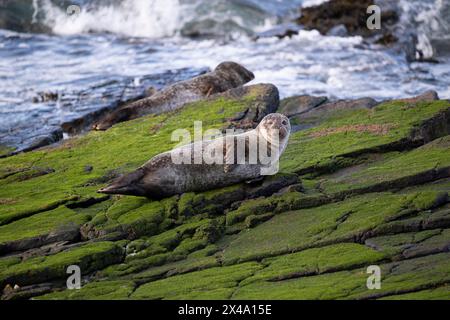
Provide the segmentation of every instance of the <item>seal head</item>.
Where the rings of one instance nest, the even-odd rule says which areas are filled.
[[[276,143],[277,140],[280,145],[284,142],[285,143],[286,138],[289,137],[291,130],[290,121],[285,115],[277,113],[273,113],[264,117],[256,129],[268,142],[272,143]]]

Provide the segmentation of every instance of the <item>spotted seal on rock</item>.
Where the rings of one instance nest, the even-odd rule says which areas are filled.
[[[170,151],[157,155],[135,171],[118,178],[108,186],[97,191],[101,193],[143,196],[158,199],[188,192],[198,192],[227,186],[245,181],[254,180],[266,175],[275,174],[278,170],[278,160],[287,145],[291,129],[289,119],[282,114],[272,113],[263,118],[259,125],[254,129],[240,134],[226,135],[210,140],[202,140],[176,148]]]
[[[98,130],[105,130],[117,123],[137,118],[147,114],[157,114],[178,109],[187,103],[199,100],[210,95],[226,91],[233,88],[240,86],[254,79],[254,74],[238,63],[232,62],[222,62],[213,71],[185,81],[178,82],[154,94],[150,97],[142,99],[122,107],[109,114],[97,123],[93,125],[93,129]]]

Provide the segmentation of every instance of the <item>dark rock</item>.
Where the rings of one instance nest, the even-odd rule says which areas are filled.
[[[263,196],[265,197],[273,194],[288,186],[298,183],[298,179],[297,175],[293,174],[281,174],[269,177],[265,178],[260,186],[248,188],[245,193],[247,198],[255,198]]]
[[[98,203],[105,201],[109,199],[109,196],[105,196],[101,197],[91,197],[80,199],[66,203],[66,207],[73,209],[78,208],[86,208]]]
[[[59,97],[59,94],[54,92],[39,92],[36,97],[33,98],[33,102],[36,103],[46,102],[53,101],[57,101]]]
[[[277,111],[289,117],[303,113],[308,111],[326,102],[328,98],[323,96],[319,96],[299,95],[301,96],[296,96],[283,99],[280,103],[280,107]]]
[[[61,126],[64,132],[66,132],[71,135],[74,135],[82,132],[82,131],[100,118],[110,113],[112,108],[109,105],[108,107],[104,107],[94,111],[88,113],[81,117],[76,118],[72,120],[68,121],[62,123]]]
[[[255,128],[262,118],[268,114],[275,112],[279,106],[279,93],[277,87],[271,84],[256,84],[258,85],[245,86],[232,89],[218,95],[214,96],[215,98],[219,96],[226,98],[238,99],[250,95],[254,97],[244,110],[236,115],[234,118],[230,119],[231,123],[228,128],[247,129]]]
[[[115,110],[133,102],[153,96],[161,89],[178,81],[182,81],[205,73],[210,69],[187,69],[171,70],[166,72],[146,75],[140,78],[138,86],[134,82],[134,78],[121,79],[120,81],[109,81],[90,88],[71,97],[65,97],[66,108],[75,108],[74,104],[76,102],[78,110],[81,103],[81,108],[88,111],[80,115],[70,118],[63,122],[61,126],[65,132],[71,135],[81,133],[89,129],[94,123],[103,118]]]
[[[387,46],[394,44],[398,42],[398,38],[394,35],[391,33],[388,33],[384,34],[375,41],[376,44]]]
[[[427,170],[410,176],[407,176],[382,182],[376,183],[367,187],[357,188],[344,191],[333,194],[332,198],[341,199],[347,196],[376,192],[383,192],[387,190],[398,190],[412,186],[419,185],[446,178],[450,177],[450,167],[443,167],[443,168]],[[438,202],[447,201],[447,197],[445,194],[445,198],[441,197]]]
[[[4,287],[3,291],[3,295],[1,296],[6,296],[10,294],[14,291],[13,287],[9,284],[8,284]]]
[[[96,130],[105,130],[117,123],[137,118],[149,114],[158,114],[176,110],[188,103],[200,100],[210,96],[243,85],[255,78],[253,73],[236,63],[227,61],[219,64],[214,71],[200,75],[189,80],[178,82],[162,90],[157,92],[151,96],[126,105],[107,115],[92,127]]]
[[[93,168],[94,167],[90,165],[86,165],[84,168],[84,172],[88,173],[91,172],[92,172]]]
[[[55,242],[39,247],[26,250],[26,251],[11,255],[11,256],[15,256],[19,257],[23,261],[39,256],[46,256],[55,254],[73,247],[81,245],[80,243],[75,243],[71,244],[67,241],[58,241],[60,242]]]
[[[372,108],[378,104],[378,102],[371,98],[359,98],[361,99],[349,100],[342,100],[331,102],[323,103],[316,107],[310,109],[293,117],[296,123],[293,127],[294,132],[307,129],[317,125],[337,112],[348,110],[367,109]]]
[[[11,181],[23,181],[28,180],[55,172],[55,170],[51,168],[50,168],[33,167],[26,170],[24,170],[16,174],[12,177]]]
[[[257,215],[251,215],[245,218],[244,223],[247,228],[252,228],[258,225],[259,224],[269,220],[276,214],[273,213],[265,213],[267,214]]]
[[[51,283],[43,283],[41,284],[32,285],[16,288],[18,289],[4,290],[2,297],[1,295],[1,300],[23,300],[31,298],[35,296],[42,295],[53,291],[55,286]]]
[[[196,229],[194,236],[193,234],[193,239],[204,240],[205,240],[209,243],[213,243],[217,241],[223,234],[224,230],[224,226],[221,224],[216,220],[212,220],[211,222],[205,225],[203,225]]]
[[[435,139],[450,134],[450,109],[447,109],[426,120],[421,123],[421,125],[415,128],[411,131],[409,140],[411,141],[411,144],[422,144],[430,142]]]
[[[251,31],[242,27],[237,23],[231,19],[227,19],[223,22],[212,19],[205,19],[201,20],[197,20],[186,23],[182,28],[180,32],[182,36],[197,39],[207,39],[221,37],[221,38],[226,37],[232,32],[236,32],[249,35],[251,34]]]
[[[291,37],[298,34],[301,29],[302,31],[302,27],[296,24],[292,23],[287,23],[289,24],[284,24],[278,25],[273,28],[270,29],[263,32],[257,33],[255,37],[254,36],[254,40],[257,40],[261,38],[267,38],[276,37],[280,39],[287,37]]]
[[[439,97],[437,92],[433,90],[429,90],[418,96],[412,98],[400,99],[395,101],[399,101],[409,103],[428,102],[439,100]]]
[[[0,254],[3,254],[13,252],[22,251],[46,245],[52,243],[64,241],[73,241],[78,238],[80,234],[78,226],[67,226],[64,228],[46,235],[13,241],[9,242],[5,242],[0,244]]]
[[[367,13],[367,8],[374,3],[372,0],[362,0],[356,2],[352,0],[332,0],[316,6],[301,9],[301,17],[296,21],[308,29],[315,29],[323,34],[327,34],[332,29],[339,26],[344,26],[350,35],[372,36],[380,32],[379,30],[369,30],[367,27],[367,20],[369,16]],[[398,16],[396,11],[392,10],[383,10],[383,5],[381,20],[385,28],[394,24],[398,21]]]
[[[304,192],[304,188],[302,183],[296,183],[283,188],[275,194],[280,195],[287,193],[294,192]]]
[[[57,138],[53,137],[55,130],[60,131],[62,127],[64,133],[71,135],[82,133],[89,129],[92,125],[102,117],[125,104],[148,97],[156,93],[156,89],[160,89],[176,82],[185,80],[207,72],[206,68],[197,69],[191,68],[184,68],[139,76],[139,81],[135,81],[135,77],[125,76],[111,76],[104,80],[95,78],[89,81],[85,90],[70,91],[64,90],[58,91],[58,105],[55,101],[38,102],[42,100],[38,95],[35,100],[39,103],[33,112],[23,112],[20,121],[16,122],[13,114],[7,114],[13,121],[8,125],[0,127],[0,146],[2,150],[0,157],[7,157],[25,151],[29,151],[55,141],[59,141],[63,135],[58,134]],[[50,100],[51,94],[47,92],[45,100]],[[63,115],[55,111],[60,108],[64,110]],[[24,100],[18,104],[29,103],[31,101]]]
[[[25,152],[40,148],[54,143],[59,141],[63,139],[63,130],[60,128],[58,128],[47,134],[41,136],[35,137],[33,139],[29,146],[21,150],[15,152],[23,151]]]

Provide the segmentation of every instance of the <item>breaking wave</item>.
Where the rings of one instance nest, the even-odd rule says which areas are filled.
[[[6,10],[0,14],[0,28],[9,29],[22,32],[47,32],[64,35],[87,33],[112,33],[126,36],[155,38],[170,37],[178,35],[197,36],[221,36],[235,33],[242,34],[249,34],[277,23],[291,12],[297,12],[302,0],[286,0],[268,1],[246,0],[118,0],[97,1],[89,0],[71,2],[54,0],[29,0],[18,2],[11,2],[6,5]]]

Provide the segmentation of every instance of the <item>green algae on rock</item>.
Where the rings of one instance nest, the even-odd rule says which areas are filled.
[[[206,270],[194,272],[182,275],[178,275],[170,278],[153,282],[141,286],[131,295],[131,299],[225,299],[230,298],[238,285],[240,281],[250,276],[262,267],[257,263],[252,262],[250,263],[240,264],[232,266],[217,268],[211,268]]]
[[[228,244],[224,253],[224,263],[233,263],[237,261],[245,261],[297,251],[317,246],[340,242],[354,241],[361,238],[366,233],[395,217],[401,212],[408,208],[414,213],[434,207],[435,200],[440,196],[440,192],[420,193],[413,193],[409,195],[399,195],[388,192],[384,193],[375,193],[354,197],[343,201],[322,206],[279,214],[267,222],[239,235]],[[425,198],[423,204],[417,205],[413,200],[417,197]]]
[[[305,173],[324,166],[330,161],[337,157],[351,157],[355,155],[372,152],[383,152],[395,150],[402,150],[425,143],[450,133],[449,117],[450,119],[449,102],[443,100],[432,102],[420,102],[416,104],[407,104],[400,102],[386,102],[371,109],[351,110],[342,110],[334,112],[319,126],[292,134],[290,144],[282,157],[281,166],[282,171]],[[431,127],[427,124],[439,121],[440,125],[435,124]]]
[[[83,290],[67,290],[48,294],[35,298],[38,300],[120,300],[127,299],[136,286],[133,281],[119,280],[117,281],[112,281],[92,282],[83,287]]]
[[[67,274],[67,268],[71,265],[78,265],[83,275],[101,269],[110,264],[119,263],[122,259],[123,249],[118,245],[112,242],[96,242],[73,248],[69,250],[45,257],[35,257],[18,264],[14,264],[0,272],[0,286],[4,287],[8,283],[18,284],[20,286],[28,284],[38,283],[56,279],[64,279]]]
[[[415,259],[385,264],[381,264],[382,284],[380,290],[368,290],[366,286],[367,273],[365,268],[336,272],[313,276],[274,282],[255,282],[237,289],[233,297],[237,299],[363,299],[387,297],[392,295],[422,290],[428,287],[432,288],[444,284],[449,281],[450,275],[447,270],[450,266],[449,253],[443,253]]]
[[[175,129],[186,128],[192,131],[193,125],[193,119],[202,119],[204,129],[216,128],[220,129],[229,125],[229,120],[237,113],[250,108],[253,102],[265,90],[258,86],[254,86],[247,90],[245,96],[227,99],[220,97],[206,101],[197,102],[189,105],[179,112],[157,116],[150,116],[117,125],[108,132],[91,132],[84,136],[72,139],[60,146],[0,159],[0,165],[1,171],[6,173],[15,170],[34,167],[51,167],[54,172],[23,181],[5,181],[0,178],[0,199],[8,199],[8,205],[0,205],[0,224],[5,223],[43,211],[52,209],[71,201],[78,201],[99,197],[95,192],[105,181],[101,182],[103,177],[109,175],[111,170],[122,172],[128,171],[140,165],[156,154],[169,150],[179,142],[171,140],[171,134]],[[92,165],[93,169],[87,173],[84,169],[88,165]],[[157,125],[159,129],[155,134],[151,129]]]
[[[264,102],[272,89],[262,86],[251,86],[188,105],[178,112],[145,117],[119,124],[104,132],[94,132],[64,141],[61,145],[0,159],[0,286],[19,284],[20,288],[2,298],[83,299],[228,299],[234,298],[347,299],[448,298],[448,256],[450,217],[448,160],[450,105],[447,101],[391,101],[372,107],[332,112],[308,129],[294,133],[281,160],[281,173],[255,184],[240,184],[201,193],[189,193],[157,201],[125,196],[101,197],[95,191],[119,174],[131,171],[154,155],[170,149],[177,143],[170,140],[172,130],[181,128],[193,129],[193,119],[203,119],[203,127],[222,129],[254,121],[266,107]],[[79,264],[84,276],[81,290],[64,290],[67,264]],[[366,287],[366,267],[372,264],[381,265],[383,278],[381,291],[368,291]],[[301,114],[295,118],[301,122]]]

